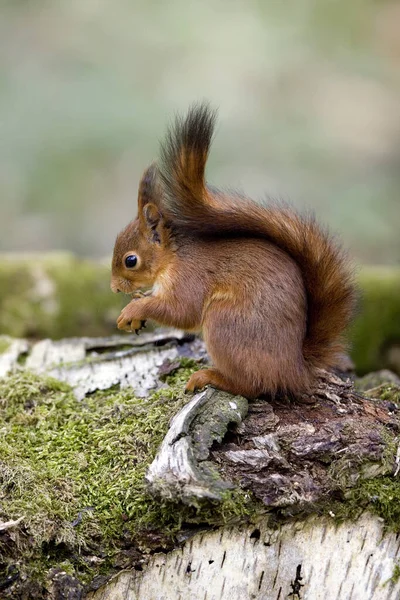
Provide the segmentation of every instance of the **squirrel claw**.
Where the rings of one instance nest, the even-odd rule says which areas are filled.
[[[137,335],[139,335],[140,330],[144,328],[146,328],[146,322],[145,320],[141,320],[140,325],[140,327],[135,329],[136,336]]]
[[[140,325],[140,327],[135,329],[134,332],[135,330],[136,335],[139,335],[140,330],[146,327],[146,322],[145,320],[141,320]]]

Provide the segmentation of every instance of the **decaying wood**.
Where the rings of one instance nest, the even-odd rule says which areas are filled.
[[[284,398],[271,401],[261,400],[249,403],[248,415],[245,421],[232,430],[229,438],[211,451],[211,459],[217,465],[226,485],[232,487],[236,485],[249,490],[267,507],[290,508],[291,513],[349,489],[361,479],[397,473],[399,469],[395,453],[387,454],[388,445],[399,445],[398,433],[400,422],[396,407],[390,402],[367,399],[355,391],[349,379],[345,381],[333,374],[321,371],[318,386],[307,402],[296,403]],[[166,499],[182,500],[182,495],[189,501],[207,494],[200,489],[198,473],[202,466],[193,449],[199,436],[204,438],[215,420],[201,420],[203,429],[190,427],[206,409],[207,392],[196,396],[175,416],[162,446],[147,475],[151,490]],[[236,397],[209,390],[208,397],[215,402],[238,404]],[[208,453],[203,453],[201,460],[209,459]],[[235,418],[227,416],[228,422],[235,423]],[[206,492],[212,496],[209,485]],[[217,489],[215,497],[221,497]],[[213,440],[209,437],[209,448]]]
[[[151,492],[161,496],[165,499],[191,503],[195,503],[202,499],[221,500],[223,490],[234,487],[231,483],[222,481],[215,471],[210,469],[210,464],[206,462],[209,457],[209,449],[214,441],[221,442],[229,424],[240,424],[247,412],[248,404],[246,399],[239,397],[234,397],[229,394],[209,389],[194,396],[182,410],[173,418],[168,432],[155,459],[148,470],[146,477]]]
[[[289,507],[295,511],[341,489],[351,487],[362,477],[372,477],[398,471],[398,464],[386,454],[387,445],[396,443],[400,420],[394,406],[389,402],[367,399],[355,391],[349,379],[344,380],[333,374],[321,371],[317,389],[300,403],[283,398],[250,402],[247,419],[241,424],[247,410],[247,401],[211,389],[188,399],[188,404],[176,416],[155,460],[148,470],[147,477],[151,491],[165,499],[195,503],[202,497],[220,499],[223,490],[237,486],[249,490],[268,507]],[[25,368],[51,375],[72,385],[78,398],[99,389],[107,389],[117,384],[123,387],[131,387],[136,395],[142,396],[163,385],[162,378],[182,356],[205,360],[206,354],[203,342],[178,330],[160,330],[154,332],[105,338],[73,338],[58,341],[44,340],[30,345],[24,340],[15,340],[1,356],[3,373],[17,364],[20,356],[25,355]],[[220,442],[230,422],[231,432],[228,440],[208,452],[214,441]],[[215,474],[217,466],[221,477]]]
[[[333,598],[340,600],[373,598],[377,600],[400,597],[400,583],[391,578],[400,558],[400,545],[397,536],[384,532],[382,521],[366,514],[357,522],[335,526],[335,516],[327,511],[293,522],[291,516],[311,512],[321,500],[344,496],[360,479],[389,474],[398,478],[400,470],[400,420],[397,406],[390,402],[366,397],[356,391],[348,378],[321,371],[317,386],[313,393],[294,402],[284,396],[250,402],[210,388],[188,398],[186,406],[172,418],[169,430],[146,476],[150,493],[163,500],[175,501],[178,511],[182,502],[195,505],[208,500],[220,502],[226,490],[237,488],[247,491],[260,502],[264,515],[256,524],[221,528],[216,531],[199,532],[174,551],[143,558],[143,571],[124,571],[113,580],[87,597],[93,600],[175,600],[272,599],[313,600]],[[94,339],[84,338],[31,343],[15,339],[0,356],[0,377],[16,368],[45,373],[71,384],[79,399],[96,390],[104,390],[116,385],[130,387],[136,396],[146,396],[150,391],[164,386],[164,376],[178,366],[183,356],[207,361],[204,343],[177,330],[157,330],[156,332]],[[53,585],[65,589],[72,585],[66,573],[59,572]],[[286,518],[286,522],[273,529],[270,517],[275,512]],[[61,598],[61,592],[54,592],[54,598]]]

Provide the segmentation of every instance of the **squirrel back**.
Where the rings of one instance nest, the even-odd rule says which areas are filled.
[[[355,302],[355,290],[352,271],[345,253],[336,240],[318,224],[312,215],[302,215],[286,204],[260,204],[248,198],[207,187],[205,180],[205,169],[215,125],[216,115],[206,104],[192,106],[185,119],[177,118],[161,148],[161,162],[159,169],[164,190],[162,208],[164,214],[177,234],[201,239],[236,238],[262,238],[275,245],[290,256],[297,264],[302,274],[307,300],[306,332],[303,344],[303,354],[305,362],[311,369],[336,367],[340,356],[344,349],[343,334],[353,315]]]

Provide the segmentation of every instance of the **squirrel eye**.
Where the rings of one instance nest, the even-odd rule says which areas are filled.
[[[128,269],[133,268],[136,266],[137,262],[137,256],[132,254],[132,255],[127,256],[125,259],[125,265]]]

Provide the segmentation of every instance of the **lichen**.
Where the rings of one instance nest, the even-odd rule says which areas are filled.
[[[127,389],[94,393],[78,403],[69,387],[53,379],[42,377],[23,371],[0,381],[0,417],[2,424],[2,435],[0,441],[0,487],[1,499],[0,520],[23,519],[15,532],[15,544],[8,544],[1,548],[7,567],[18,564],[27,571],[24,575],[46,587],[47,574],[64,560],[68,561],[68,570],[85,583],[101,572],[109,572],[124,539],[135,537],[139,546],[141,533],[155,529],[169,538],[181,529],[183,523],[223,524],[247,517],[253,511],[251,496],[239,490],[226,492],[223,503],[206,503],[198,507],[181,507],[157,500],[147,493],[144,475],[166,432],[170,418],[187,402],[183,384],[195,367],[186,365],[168,378],[168,384],[148,398],[137,398]],[[91,555],[101,556],[97,564],[90,560]]]

